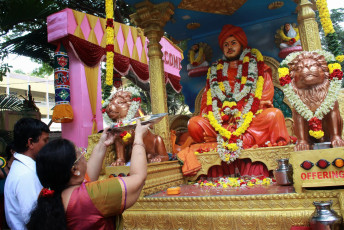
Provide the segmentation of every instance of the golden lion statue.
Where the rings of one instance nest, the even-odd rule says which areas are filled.
[[[294,124],[294,130],[298,140],[295,150],[299,151],[312,149],[315,142],[321,142],[330,141],[333,148],[336,147],[344,146],[344,142],[340,135],[342,135],[343,121],[340,115],[338,102],[335,97],[337,96],[331,92],[340,87],[338,85],[342,75],[341,70],[336,84],[330,81],[330,74],[328,64],[324,56],[316,52],[312,52],[304,51],[288,63],[290,74],[292,90],[296,97],[287,99],[294,100],[293,116]],[[298,99],[300,101],[295,103]]]

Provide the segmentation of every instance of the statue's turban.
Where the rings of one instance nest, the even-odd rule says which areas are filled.
[[[243,47],[244,48],[246,48],[248,44],[246,35],[244,31],[241,27],[238,27],[233,25],[227,24],[228,25],[224,25],[220,34],[218,38],[218,41],[221,49],[223,49],[223,46],[224,42],[228,37],[233,36],[238,40]]]

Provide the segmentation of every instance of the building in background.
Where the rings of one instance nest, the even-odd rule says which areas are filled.
[[[55,103],[54,77],[51,76],[44,78],[35,77],[21,74],[13,73],[8,73],[7,75],[0,84],[0,94],[14,95],[21,99],[28,98],[28,92],[29,84],[31,87],[31,93],[37,106],[40,110],[41,116],[42,121],[49,125],[52,115],[52,108],[54,107]],[[53,123],[50,127],[50,131],[61,131],[61,124],[57,123]]]

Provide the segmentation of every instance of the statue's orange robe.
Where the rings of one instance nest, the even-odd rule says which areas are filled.
[[[274,108],[265,108],[262,112],[254,117],[249,127],[243,136],[243,142],[244,148],[248,148],[254,145],[263,146],[269,141],[272,145],[276,144],[280,141],[284,141],[289,144],[290,138],[285,123],[285,119],[282,112],[278,109]],[[189,133],[195,142],[200,143],[206,142],[209,140],[213,140],[218,135],[207,119],[200,116],[190,118],[188,126]],[[274,92],[274,88],[271,77],[271,70],[266,64],[264,67],[264,86],[261,101],[269,101],[272,103]],[[232,89],[234,89],[235,77],[237,73],[237,68],[228,68],[228,80]],[[207,97],[206,93],[209,88],[208,82],[202,96],[201,107],[201,113],[203,114],[208,112],[206,103]],[[229,124],[224,124],[225,128]]]
[[[248,148],[254,145],[264,146],[269,140],[271,144],[276,144],[280,141],[284,141],[289,144],[290,138],[285,125],[285,120],[281,111],[275,108],[266,108],[258,115],[254,117],[249,127],[243,136],[243,140],[244,148]],[[203,144],[195,144],[182,150],[178,153],[178,157],[184,164],[182,168],[183,174],[187,176],[195,175],[201,166],[194,153],[196,151],[200,148],[211,149],[216,148],[216,143],[212,142],[208,143],[203,142],[216,141],[217,134],[214,129],[210,124],[209,121],[201,116],[195,116],[190,119],[188,126],[189,133],[195,142]],[[222,164],[222,166],[214,166],[208,170],[208,176],[215,177],[231,174],[238,168],[240,175],[260,175],[269,176],[269,173],[265,165],[259,162],[252,163],[250,160],[246,159],[242,160],[238,159],[230,164]],[[272,103],[274,92],[274,88],[271,77],[272,75],[271,70],[266,64],[264,67],[264,82],[263,93],[261,101],[269,101]],[[228,68],[228,79],[232,89],[234,89],[234,80],[237,73],[237,68]],[[206,93],[210,86],[207,84],[202,97],[201,108],[201,114],[207,113],[206,98]],[[224,124],[225,127],[229,125],[228,124]]]

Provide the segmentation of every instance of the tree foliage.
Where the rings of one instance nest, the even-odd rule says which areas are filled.
[[[30,74],[37,77],[44,78],[44,76],[48,76],[52,74],[53,74],[54,70],[52,66],[47,63],[43,62],[39,60],[32,59],[32,61],[37,63],[41,65],[41,66],[33,70],[34,71]]]
[[[105,4],[104,0],[11,0],[0,0],[0,49],[5,52],[30,57],[43,65],[39,68],[33,71],[33,75],[40,77],[53,73],[53,53],[56,47],[47,42],[47,32],[46,17],[63,9],[68,8],[105,18]],[[134,8],[126,4],[124,0],[116,0],[116,5],[114,15],[116,21],[121,23],[130,24],[129,15],[134,13]],[[183,111],[178,108],[185,108],[183,96],[175,93],[173,89],[169,86],[167,89],[168,94],[167,101],[170,113],[174,114],[178,111]],[[131,72],[126,77],[136,84],[142,89],[142,93],[145,109],[151,112],[150,105],[149,84],[144,84],[138,81]],[[111,87],[106,86],[102,80],[103,98],[110,93]],[[0,54],[2,58],[7,55]],[[103,71],[102,78],[104,78],[104,71]],[[2,80],[0,71],[0,81]]]
[[[10,68],[13,66],[11,66],[7,63],[5,61],[6,55],[7,57],[7,52],[5,50],[1,50],[0,48],[0,83],[6,75],[6,74],[10,72]]]
[[[332,9],[330,13],[330,15],[334,29],[336,32],[337,37],[341,49],[341,53],[344,54],[344,8],[339,8],[337,9]],[[325,36],[324,31],[322,27],[320,22],[320,18],[318,12],[317,13],[316,18],[319,28],[320,35],[322,48],[327,51],[330,51]],[[342,81],[342,89],[344,86],[344,78]],[[341,63],[342,69],[344,69],[344,63]]]
[[[52,54],[55,48],[55,46],[47,42],[47,31],[46,18],[50,15],[66,8],[70,8],[100,17],[105,17],[105,6],[104,1],[96,0],[85,0],[83,1],[75,0],[0,0],[0,34],[2,41],[0,45],[1,50],[5,50],[9,53],[30,57],[53,66],[53,59]],[[122,23],[128,23],[129,14],[133,13],[133,8],[125,4],[123,0],[117,0],[117,7],[115,7],[115,20]]]
[[[341,45],[342,52],[344,52],[344,25],[343,27],[344,21],[344,8],[339,8],[337,9],[332,9],[330,13],[330,18],[331,16],[332,23],[337,35],[337,39],[339,40],[339,44]],[[318,26],[320,34],[322,48],[328,51],[329,51],[328,45],[326,41],[324,31],[321,25],[319,15],[317,11],[316,19]]]

